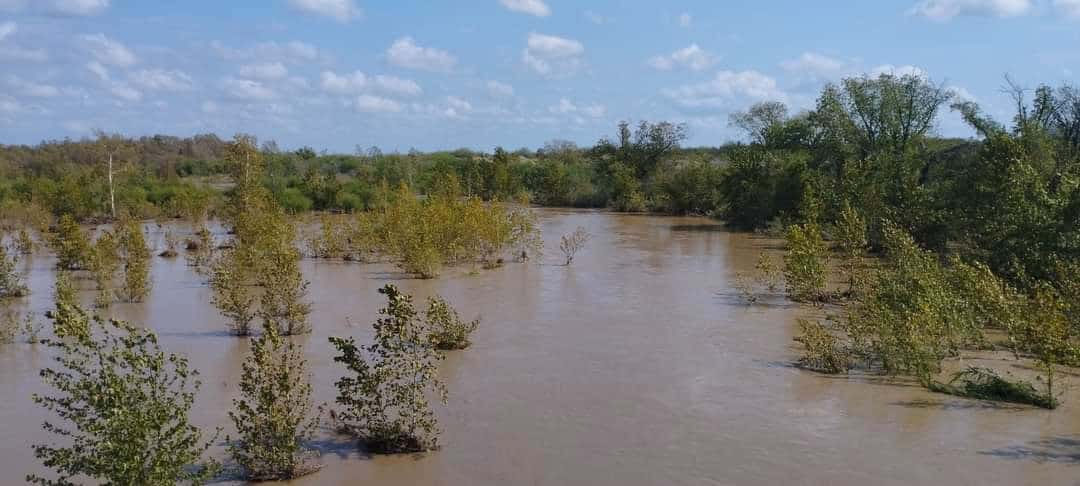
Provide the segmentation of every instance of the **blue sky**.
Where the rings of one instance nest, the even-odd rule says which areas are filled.
[[[853,1],[761,0],[749,3],[708,0],[637,1],[621,0],[227,0],[0,0],[0,143],[35,143],[45,139],[81,138],[97,128],[131,134],[251,133],[290,149],[304,145],[339,153],[376,144],[386,150],[538,146],[549,139],[566,139],[586,145],[611,132],[617,120],[668,120],[688,123],[691,145],[716,145],[740,136],[727,125],[728,114],[762,100],[785,100],[794,111],[810,108],[822,84],[858,73],[917,72],[975,101],[1000,118],[1009,117],[1011,102],[1000,90],[1006,73],[1024,85],[1073,83],[1080,65],[1080,0],[897,0]],[[945,113],[936,129],[943,135],[971,135],[955,116]]]

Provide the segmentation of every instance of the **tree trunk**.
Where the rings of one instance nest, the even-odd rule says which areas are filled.
[[[108,179],[109,187],[110,209],[112,219],[115,220],[116,216],[115,197],[113,179],[113,156],[110,152],[108,159]]]

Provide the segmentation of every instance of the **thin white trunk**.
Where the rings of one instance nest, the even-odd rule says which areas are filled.
[[[110,208],[112,218],[115,220],[116,216],[115,197],[113,179],[113,156],[110,152],[108,159],[108,180],[109,186]]]

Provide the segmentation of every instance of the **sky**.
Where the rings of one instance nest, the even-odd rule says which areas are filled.
[[[87,137],[96,129],[133,135],[216,133],[226,138],[243,131],[288,149],[307,146],[332,152],[353,152],[355,148],[377,146],[387,151],[537,147],[556,138],[588,146],[613,131],[618,120],[664,120],[688,124],[690,146],[718,145],[742,136],[728,124],[728,115],[763,100],[785,101],[793,112],[810,109],[824,84],[849,76],[887,72],[923,75],[1006,121],[1013,103],[1002,91],[1006,75],[1023,86],[1074,83],[1080,64],[1080,0],[669,0],[665,2],[617,0],[0,0],[0,144],[33,144],[45,140]],[[973,136],[972,132],[946,109],[935,130],[942,136]]]

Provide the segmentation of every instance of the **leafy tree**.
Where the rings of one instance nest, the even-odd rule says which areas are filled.
[[[6,246],[0,243],[0,299],[12,297],[21,297],[27,295],[29,290],[23,282],[16,269],[16,257],[8,255]]]
[[[59,444],[39,444],[34,446],[34,455],[56,474],[55,480],[31,474],[26,480],[41,485],[70,485],[75,478],[90,478],[106,484],[143,485],[171,485],[181,482],[202,483],[214,472],[212,467],[194,467],[212,442],[204,442],[202,433],[188,422],[189,412],[200,384],[184,357],[163,353],[153,332],[118,321],[107,321],[94,317],[91,333],[69,335],[64,339],[44,342],[56,351],[56,367],[42,369],[42,379],[53,388],[53,393],[33,395],[34,402],[60,417],[61,422],[46,421],[42,428],[62,440]],[[90,320],[80,309],[53,314],[56,329],[90,326],[65,320]]]
[[[311,406],[311,387],[301,348],[281,337],[275,325],[265,325],[263,335],[253,340],[251,353],[245,361],[239,387],[241,397],[233,400],[234,409],[228,413],[240,438],[228,445],[229,456],[242,468],[245,479],[256,481],[291,479],[317,470],[306,453],[303,442],[311,438],[318,423],[318,417],[309,417]]]
[[[820,299],[824,296],[827,280],[826,262],[827,258],[827,251],[818,226],[812,222],[804,225],[793,225],[788,229],[787,238],[787,252],[784,257],[784,273],[787,284],[787,293],[793,300],[806,302]]]
[[[471,345],[469,337],[479,326],[479,318],[472,321],[463,321],[455,309],[439,296],[428,298],[428,307],[424,314],[424,323],[428,331],[428,344],[438,350],[454,350],[465,349]]]
[[[765,145],[770,145],[770,133],[782,126],[788,117],[788,108],[784,103],[772,101],[754,103],[747,111],[732,113],[729,117],[729,124],[746,132],[754,143]]]
[[[86,264],[86,257],[89,252],[90,244],[89,239],[76,222],[74,218],[66,214],[59,219],[56,231],[50,238],[50,242],[57,255],[57,268],[65,270],[78,270],[84,268]]]
[[[381,317],[374,323],[375,343],[359,348],[352,338],[331,337],[330,341],[340,354],[333,359],[347,368],[348,374],[337,381],[338,395],[336,402],[341,408],[332,415],[342,431],[355,435],[372,451],[378,453],[403,453],[427,451],[438,447],[438,425],[427,398],[427,392],[435,392],[445,403],[446,389],[437,377],[437,363],[442,356],[424,343],[426,331],[413,306],[411,297],[402,293],[394,286],[389,284],[379,290],[388,298],[387,307],[380,310]]]

